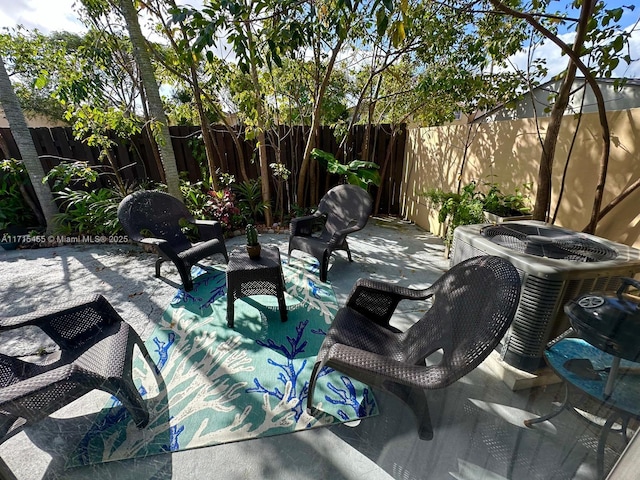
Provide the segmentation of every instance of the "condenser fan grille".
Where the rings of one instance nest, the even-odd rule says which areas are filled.
[[[618,255],[614,249],[592,240],[583,237],[578,233],[567,233],[554,229],[529,225],[517,224],[508,225],[502,224],[484,227],[481,231],[482,236],[487,237],[491,242],[519,252],[541,257],[584,262],[595,262],[615,259]]]

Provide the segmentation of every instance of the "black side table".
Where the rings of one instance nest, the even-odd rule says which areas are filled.
[[[277,297],[281,320],[287,321],[287,311],[284,296],[285,289],[279,250],[276,248],[262,245],[260,258],[256,260],[250,259],[244,248],[237,248],[230,253],[226,272],[227,290],[227,323],[230,328],[234,328],[234,303],[237,299],[254,295],[273,295]]]

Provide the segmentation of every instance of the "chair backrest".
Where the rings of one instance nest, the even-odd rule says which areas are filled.
[[[182,202],[167,193],[156,191],[138,191],[125,197],[121,202],[118,208],[118,218],[128,236],[135,241],[140,241],[146,237],[165,239],[175,250],[179,251],[190,247],[191,243],[181,230],[180,221],[183,219],[189,222],[193,222],[194,218]]]
[[[432,306],[420,320],[404,333],[403,339],[407,356],[406,361],[416,365],[432,353],[442,349],[443,353],[440,383],[440,387],[448,385],[470,372],[482,362],[498,344],[512,322],[519,301],[521,281],[517,270],[507,260],[493,256],[484,256],[471,258],[454,266],[441,277],[432,287],[434,291]]]
[[[330,234],[336,231],[341,230],[353,225],[356,225],[363,229],[372,211],[373,205],[371,196],[362,188],[355,185],[346,184],[337,186],[329,190],[322,198],[318,207],[318,211],[327,215],[327,219],[324,229]]]

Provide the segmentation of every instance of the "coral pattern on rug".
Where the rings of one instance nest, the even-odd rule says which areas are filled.
[[[309,416],[305,411],[310,373],[319,348],[338,307],[331,285],[318,281],[316,265],[307,265],[297,258],[293,266],[283,265],[287,294],[288,322],[281,322],[275,296],[256,296],[237,300],[235,306],[235,329],[228,329],[226,319],[226,290],[224,266],[205,269],[194,267],[195,287],[191,292],[178,291],[146,345],[160,372],[164,384],[159,390],[154,373],[139,354],[134,364],[134,378],[149,408],[151,420],[146,428],[139,430],[115,398],[99,414],[90,430],[67,461],[67,468],[276,435],[353,420],[377,414],[377,405],[369,387],[331,369],[321,371],[315,396],[316,406],[323,414],[317,417]]]

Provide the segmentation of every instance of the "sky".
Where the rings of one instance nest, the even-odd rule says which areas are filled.
[[[4,27],[14,27],[19,24],[31,29],[37,28],[43,33],[49,33],[53,31],[68,31],[78,33],[84,31],[84,26],[77,18],[72,5],[80,0],[0,0],[0,29]],[[548,44],[538,48],[537,55],[547,58],[547,64],[551,70],[550,74],[554,74],[564,69],[567,62],[566,58],[561,58],[559,49],[554,44]],[[629,78],[640,78],[640,59],[628,67],[623,61],[615,72],[615,76],[625,76]],[[640,32],[635,32],[631,41],[631,58],[640,58]],[[633,26],[640,16],[640,7],[634,11],[626,13],[622,20],[622,24],[629,27]],[[607,8],[613,8],[625,4],[634,4],[635,0],[607,0]],[[513,63],[521,68],[526,65],[526,52],[512,58]],[[188,3],[192,5],[202,4],[202,0],[192,0],[178,3]],[[570,41],[571,37],[563,37],[565,41]],[[559,3],[568,0],[558,0]]]
[[[36,28],[44,33],[49,33],[52,31],[68,31],[76,33],[81,33],[84,29],[82,23],[78,20],[75,12],[72,7],[76,0],[0,0],[0,28],[5,27],[14,27],[17,25],[22,25],[29,29]]]

